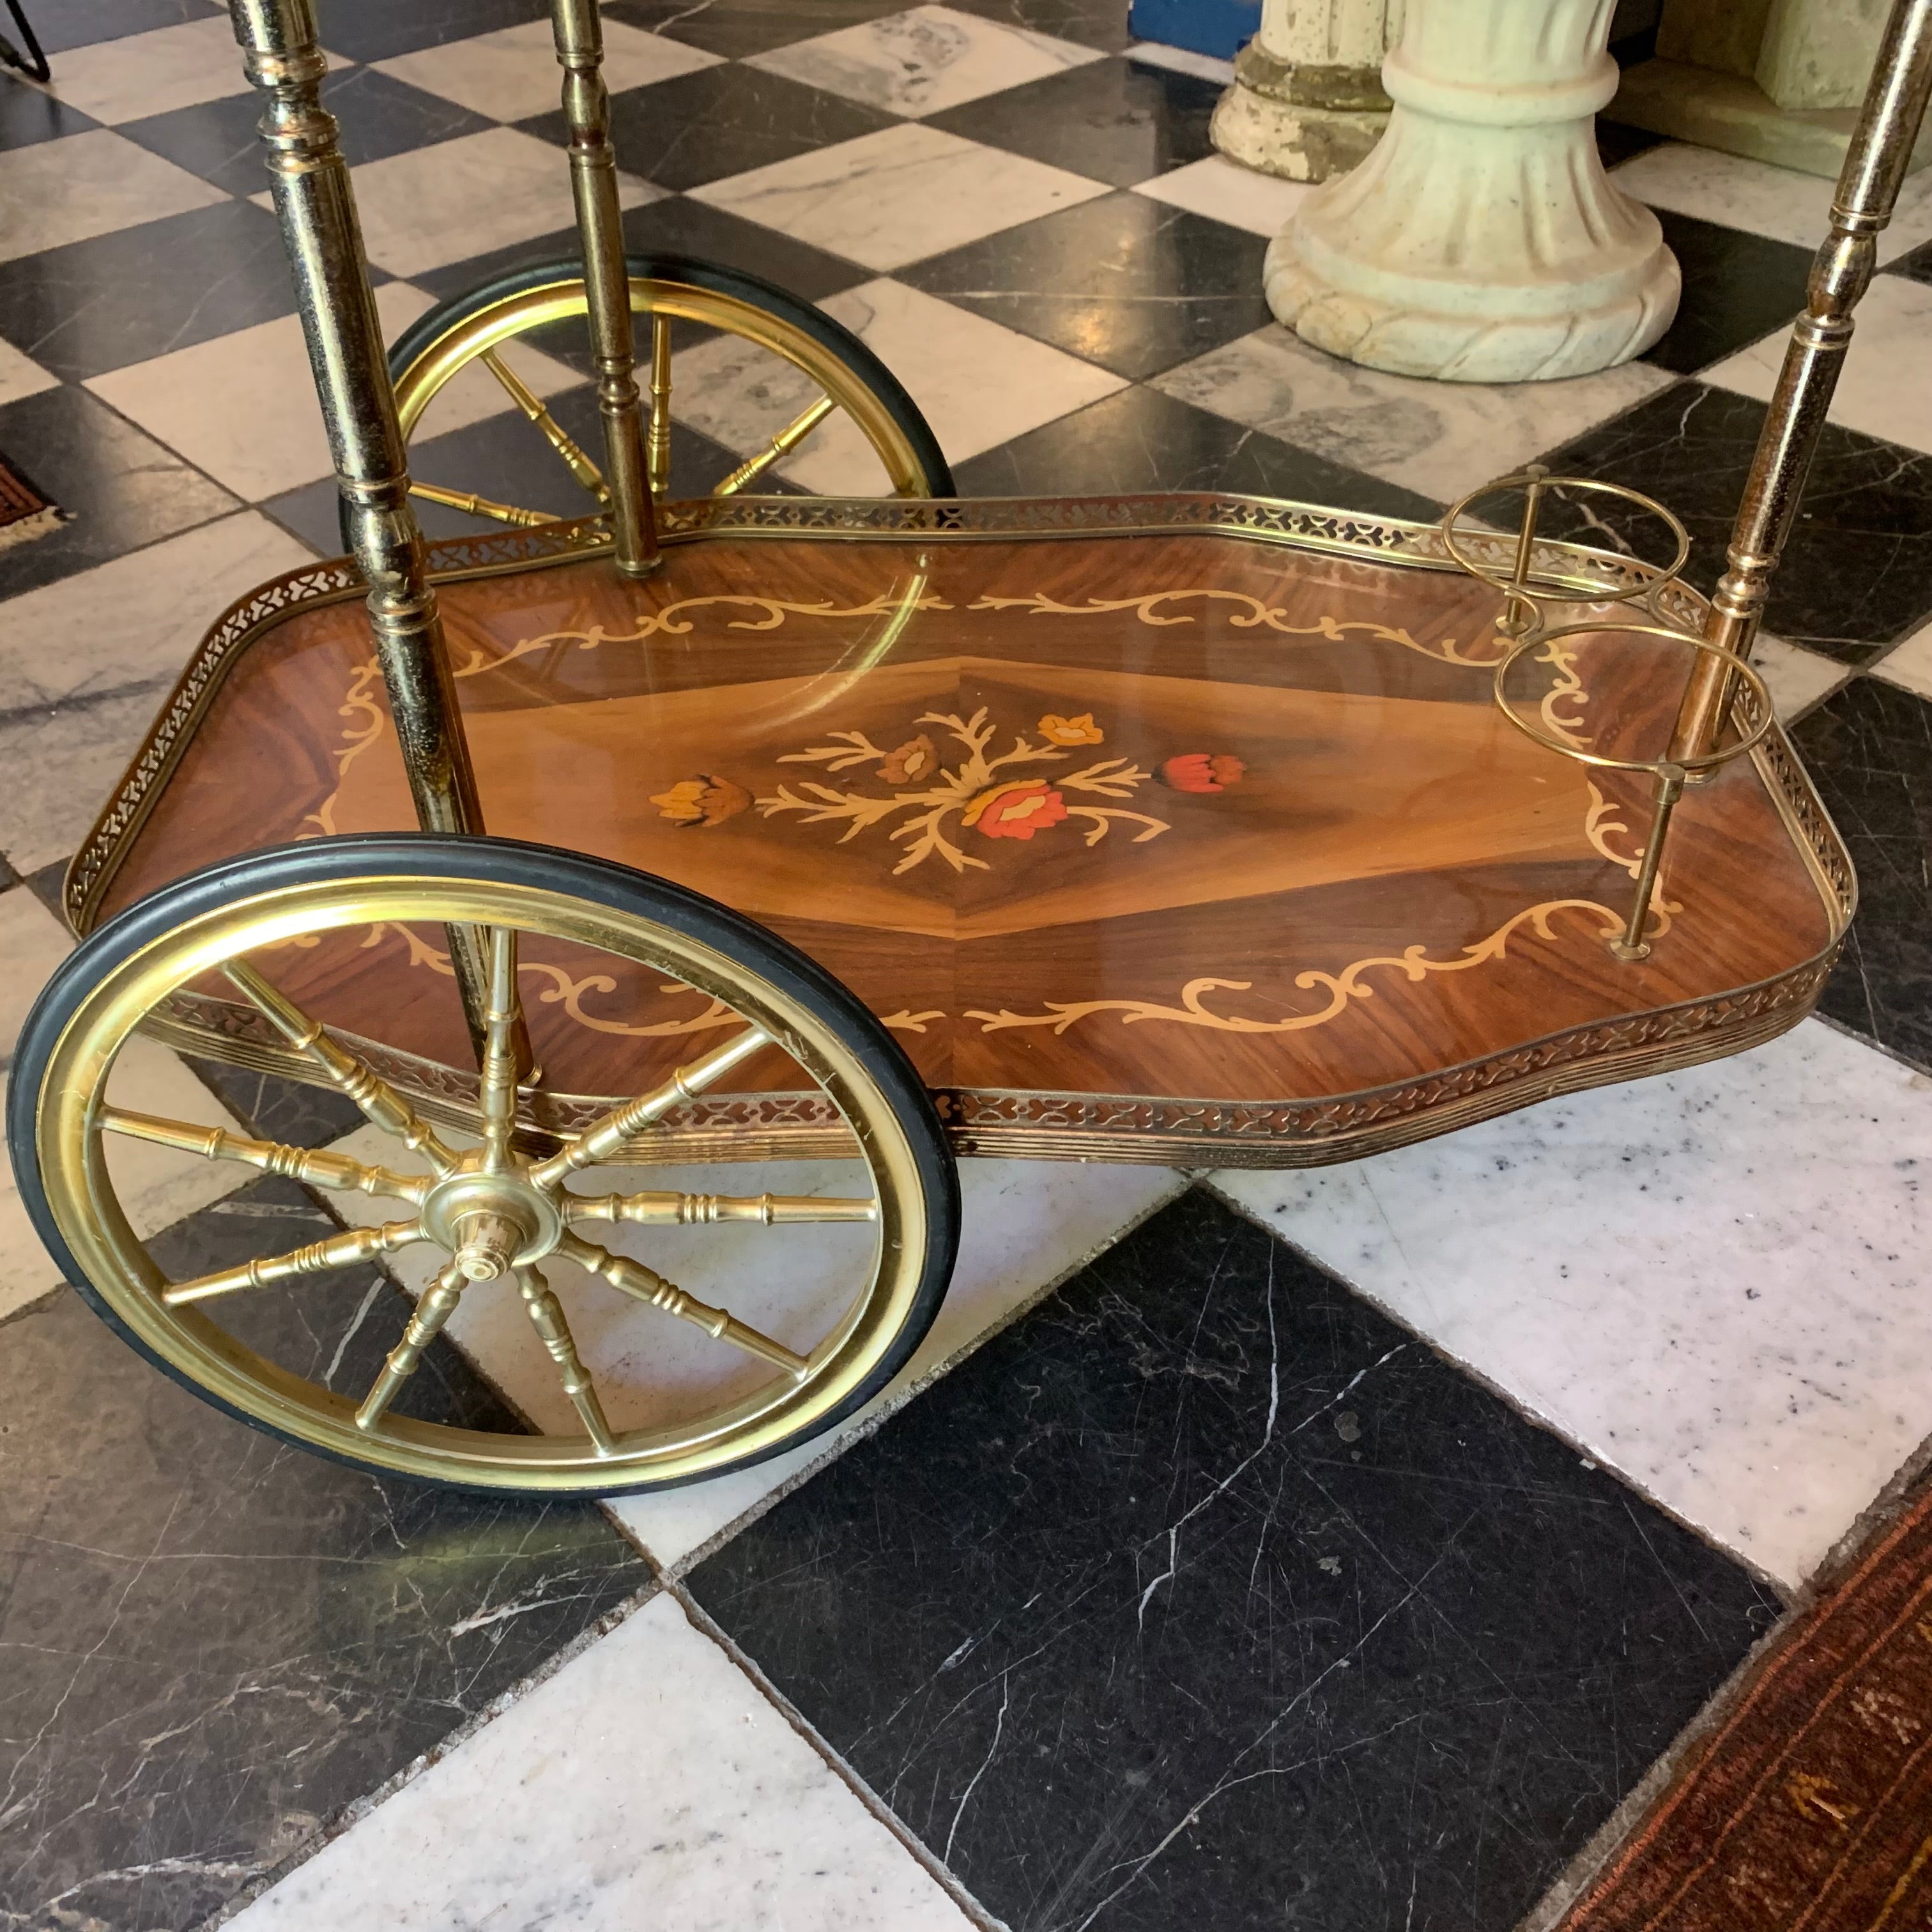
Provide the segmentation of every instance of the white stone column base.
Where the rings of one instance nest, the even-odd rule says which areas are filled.
[[[1602,49],[1610,14],[1606,0],[1412,0],[1407,36],[1384,64],[1384,82],[1396,104],[1388,133],[1362,166],[1310,196],[1267,255],[1264,289],[1274,314],[1313,345],[1356,362],[1408,376],[1478,382],[1547,380],[1591,373],[1632,358],[1655,342],[1675,317],[1681,275],[1652,212],[1610,184],[1595,151],[1592,116],[1616,88],[1616,70]]]

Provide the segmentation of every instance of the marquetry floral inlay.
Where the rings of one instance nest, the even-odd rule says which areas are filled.
[[[994,754],[991,748],[999,733],[982,706],[967,718],[950,713],[925,712],[912,722],[934,728],[945,742],[923,731],[887,752],[860,730],[831,732],[829,742],[784,755],[778,762],[818,765],[830,777],[864,772],[866,782],[835,784],[805,778],[754,800],[764,818],[796,813],[804,824],[842,824],[840,844],[880,826],[904,849],[892,873],[902,875],[935,856],[956,872],[992,867],[968,848],[967,834],[1026,843],[1071,820],[1084,823],[1084,844],[1094,846],[1120,821],[1138,826],[1132,842],[1144,843],[1172,828],[1167,821],[1118,806],[1093,801],[1130,800],[1153,774],[1130,759],[1107,757],[1067,772],[1025,770],[1068,762],[1070,746],[1100,746],[1106,736],[1089,712],[1070,718],[1049,712],[1035,727],[1041,740],[1016,733],[1010,750]]]

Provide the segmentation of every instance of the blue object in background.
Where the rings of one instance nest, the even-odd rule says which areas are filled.
[[[1129,19],[1130,32],[1136,39],[1157,42],[1232,61],[1241,46],[1258,32],[1262,10],[1261,0],[1132,0]]]

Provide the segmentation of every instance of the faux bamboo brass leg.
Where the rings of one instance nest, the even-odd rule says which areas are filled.
[[[1932,0],[1895,0],[1832,204],[1831,232],[1814,260],[1804,312],[1797,319],[1756,451],[1704,634],[1735,660],[1747,658],[1762,617],[1772,575],[1794,522],[1799,500],[1853,329],[1852,311],[1876,269],[1876,237],[1889,220],[1932,88]],[[1671,755],[1695,759],[1716,743],[1734,682],[1730,663],[1708,656],[1700,661],[1679,714]]]
[[[410,506],[405,457],[346,164],[338,145],[336,120],[320,104],[319,87],[326,70],[310,0],[230,0],[230,14],[248,78],[266,100],[261,128],[274,205],[291,269],[308,350],[358,566],[368,584],[370,619],[418,822],[424,831],[480,833],[484,825],[419,531]],[[482,1046],[485,968],[473,941],[452,928],[452,955],[474,1042]]]
[[[669,317],[653,313],[651,322],[651,410],[648,448],[649,485],[654,500],[668,494],[670,466],[671,440],[671,334]]]
[[[645,460],[640,398],[634,375],[634,350],[614,152],[610,140],[608,92],[602,76],[602,46],[597,0],[553,0],[552,17],[557,58],[566,70],[562,100],[569,126],[572,184],[584,262],[592,346],[600,374],[598,397],[606,440],[606,465],[619,568],[628,574],[644,574],[657,567],[659,554]]]

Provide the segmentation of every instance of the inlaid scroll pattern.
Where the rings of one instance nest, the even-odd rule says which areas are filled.
[[[1124,1024],[1158,1020],[1243,1034],[1280,1034],[1321,1027],[1334,1020],[1356,1002],[1374,998],[1375,988],[1362,976],[1372,970],[1395,969],[1412,984],[1436,975],[1463,971],[1504,958],[1510,938],[1525,926],[1541,940],[1556,940],[1550,921],[1558,914],[1574,910],[1590,913],[1600,922],[1598,937],[1609,940],[1623,931],[1622,917],[1594,901],[1563,898],[1525,908],[1454,959],[1431,960],[1426,944],[1412,945],[1396,956],[1376,956],[1353,962],[1337,974],[1311,968],[1297,975],[1293,983],[1299,991],[1326,991],[1325,1003],[1307,1012],[1261,1017],[1214,1012],[1205,1003],[1210,994],[1251,991],[1252,982],[1202,976],[1183,986],[1176,1005],[1150,1000],[1109,999],[1072,1002],[1044,1001],[1045,1012],[1036,1014],[968,1010],[963,1017],[981,1022],[982,1033],[1043,1027],[1058,1036],[1080,1021],[1100,1013],[1118,1014]]]

